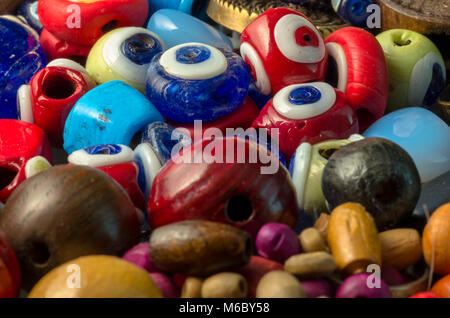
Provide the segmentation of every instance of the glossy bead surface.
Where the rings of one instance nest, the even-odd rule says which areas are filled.
[[[63,263],[79,256],[89,254],[104,254],[121,255],[128,249],[137,243],[139,238],[139,225],[135,209],[126,193],[111,179],[104,174],[92,168],[83,166],[59,165],[48,169],[22,183],[21,187],[16,190],[8,201],[0,217],[0,226],[16,253],[20,263],[23,276],[23,288],[29,288],[50,270]]]
[[[39,36],[33,29],[16,18],[11,16],[0,16],[0,46],[3,48],[0,52],[0,77],[2,80],[0,83],[0,118],[18,119],[16,100],[17,91],[22,84],[27,84],[34,74],[36,73],[46,65],[46,58],[43,50],[39,42]]]
[[[149,200],[150,194],[154,179],[161,169],[162,165],[159,160],[155,152],[152,148],[149,143],[141,143],[135,148],[134,152],[135,156],[135,160],[138,165],[139,169],[138,179],[138,183],[141,190],[144,195],[146,202]]]
[[[150,273],[159,271],[152,263],[150,257],[150,247],[148,242],[143,242],[136,245],[129,250],[124,254],[123,259],[128,261]]]
[[[348,202],[356,202],[361,204],[373,215],[378,228],[382,229],[393,226],[412,213],[420,195],[420,176],[412,159],[405,150],[391,141],[381,138],[367,138],[342,147],[332,155],[324,169],[322,179],[322,189],[326,199],[332,209],[341,204]]]
[[[70,112],[65,124],[64,133],[64,148],[69,154],[76,150],[89,146],[93,146],[103,144],[118,144],[129,145],[133,136],[151,122],[163,120],[160,114],[148,100],[134,88],[120,81],[112,81],[101,85],[93,89],[83,96],[75,105]]]
[[[26,1],[22,3],[19,7],[16,12],[16,15],[23,17],[30,26],[39,33],[41,32],[43,27],[41,23],[37,12],[38,0],[26,0]]]
[[[370,126],[364,134],[365,137],[380,137],[390,140],[403,148],[412,157],[421,177],[422,183],[427,182],[450,170],[450,127],[436,115],[427,109],[416,107],[410,107],[398,110],[386,115]]]
[[[440,298],[440,296],[432,292],[420,292],[413,295],[408,298]]]
[[[247,284],[245,278],[241,275],[236,273],[228,272],[223,272],[211,276],[204,280],[201,290],[201,294],[202,298],[242,298],[247,297],[248,290],[247,289]]]
[[[441,297],[442,298],[450,298],[450,275],[446,275],[434,284],[431,290],[431,292]]]
[[[301,250],[301,246],[296,233],[287,225],[278,223],[265,223],[258,232],[255,243],[259,255],[279,262],[283,262],[290,257],[296,254],[299,254]]]
[[[369,288],[367,282],[368,280],[372,281],[373,279],[370,274],[362,273],[360,274],[352,275],[343,281],[336,293],[336,298],[392,298],[392,294],[388,286],[384,281],[380,279],[380,288]]]
[[[152,233],[150,239],[150,253],[153,264],[158,268],[167,272],[198,276],[205,276],[242,266],[249,262],[252,251],[252,243],[250,238],[246,232],[228,225],[206,221],[185,221],[171,224],[155,229]]]
[[[222,48],[232,50],[233,46],[227,36],[217,29],[195,17],[181,11],[170,9],[161,9],[152,15],[147,25],[147,29],[159,35],[166,44],[168,48],[181,44],[191,42],[198,42],[210,45],[214,47]]]
[[[349,103],[356,112],[359,124],[360,132],[365,131],[371,124],[384,115],[387,103],[388,96],[389,82],[388,71],[383,51],[380,45],[374,36],[363,29],[352,27],[338,29],[325,39],[325,43],[329,58],[329,66],[327,74],[327,81],[345,94]]]
[[[57,267],[43,277],[33,288],[27,297],[32,298],[162,298],[161,292],[148,273],[136,266],[117,257],[102,255],[90,255],[74,259]],[[81,274],[79,282],[75,279],[69,280],[71,274],[76,273],[77,268]]]
[[[332,7],[339,16],[343,19],[349,22],[353,25],[360,26],[366,26],[368,18],[373,12],[367,8],[375,2],[372,0],[331,0]]]
[[[150,101],[155,105],[165,118],[175,121],[185,123],[192,122],[196,119],[210,121],[231,113],[239,107],[247,94],[250,81],[248,69],[241,57],[231,51],[215,48],[206,44],[191,42],[172,47],[162,54],[157,55],[152,61],[147,73],[146,94]]]
[[[276,93],[282,88],[289,85],[315,81],[323,81],[327,66],[327,53],[320,33],[308,18],[298,11],[288,8],[277,8],[267,10],[246,27],[241,36],[241,44],[240,51],[243,58],[249,66],[257,88],[265,95]]]
[[[6,240],[4,234],[0,230],[0,298],[13,298],[18,296],[21,284],[21,274],[19,264],[16,257],[14,252],[11,247]]]
[[[45,28],[41,31],[40,40],[42,46],[49,61],[60,58],[74,59],[84,61],[88,55],[91,49],[91,45],[86,45],[78,44],[68,41],[63,40],[56,37]]]
[[[155,14],[158,10],[162,10],[168,8],[168,9],[177,10],[183,12],[187,14],[192,14],[193,10],[194,0],[148,0],[149,2],[149,13],[151,16]]]
[[[251,127],[264,128],[270,135],[272,128],[279,128],[279,143],[281,152],[289,158],[294,154],[298,146],[304,142],[315,144],[330,139],[344,139],[359,131],[358,121],[355,112],[349,105],[344,95],[326,83],[318,82],[313,83],[293,85],[286,87],[281,90],[267,103],[253,123]]]
[[[272,271],[263,276],[259,282],[256,293],[256,298],[305,298],[306,294],[303,288],[297,278],[291,274],[285,271],[277,271]]]

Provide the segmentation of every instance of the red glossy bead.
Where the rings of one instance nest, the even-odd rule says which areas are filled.
[[[440,296],[432,292],[420,292],[413,295],[408,298],[441,298]]]
[[[288,8],[277,8],[267,10],[246,27],[241,36],[241,55],[248,64],[257,87],[265,95],[272,94],[289,85],[314,81],[322,81],[325,77],[327,65],[327,54],[324,43],[319,31],[306,16],[299,12]]]
[[[56,37],[44,28],[41,33],[40,37],[40,41],[43,48],[49,61],[59,58],[64,58],[73,59],[79,61],[83,61],[88,56],[92,46],[90,45],[82,45],[73,43],[73,42],[62,40]]]
[[[18,296],[21,284],[21,275],[18,261],[12,249],[5,239],[4,235],[0,230],[0,298],[12,298]]]
[[[6,119],[0,119],[0,201],[5,202],[14,189],[22,182],[26,179],[25,168],[27,161],[33,157],[40,155],[44,157],[51,163],[52,159],[50,144],[43,130],[37,126],[23,121]]]
[[[365,131],[371,124],[383,116],[386,108],[389,88],[388,73],[386,62],[383,51],[379,43],[373,35],[361,28],[347,27],[336,31],[326,38],[325,42],[329,58],[329,62],[328,77],[338,89],[344,92],[349,103],[357,113],[361,132]],[[335,67],[331,68],[332,63]]]
[[[46,29],[56,37],[62,40],[87,46],[92,45],[103,35],[107,32],[115,28],[131,26],[143,26],[148,16],[148,0],[74,0],[40,0],[38,4],[38,14],[41,22]]]
[[[152,228],[158,227],[171,223],[193,219],[210,220],[216,222],[227,223],[246,230],[254,236],[262,225],[268,222],[278,222],[294,227],[298,218],[298,207],[293,187],[290,181],[287,170],[279,164],[278,169],[273,169],[272,174],[263,174],[261,168],[270,166],[260,160],[267,150],[256,143],[247,139],[231,136],[223,138],[216,138],[212,140],[201,140],[183,149],[169,160],[154,180],[148,205],[149,221]],[[214,152],[217,158],[223,158],[223,163],[214,162],[208,154]],[[255,154],[256,162],[250,163],[249,157],[251,153]],[[272,165],[277,159],[273,154],[268,158]],[[233,151],[234,158],[224,158]],[[241,163],[236,161],[238,155]]]

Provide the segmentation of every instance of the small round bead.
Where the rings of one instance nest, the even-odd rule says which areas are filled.
[[[327,251],[327,247],[323,238],[319,230],[315,228],[308,228],[301,232],[299,236],[299,238],[303,251],[308,253],[312,252],[321,251]]]
[[[149,273],[154,282],[158,287],[162,294],[164,298],[178,298],[180,293],[178,289],[175,285],[171,278],[164,274],[157,272],[151,272],[153,273]]]
[[[159,271],[153,264],[150,258],[150,247],[148,242],[144,242],[136,245],[128,251],[127,251],[123,257],[123,259],[132,263],[144,269],[148,272],[157,272]]]
[[[308,298],[327,297],[332,297],[332,289],[330,284],[327,280],[323,279],[318,279],[316,280],[303,280],[302,279],[301,284]]]
[[[202,298],[243,298],[247,296],[248,292],[247,283],[245,279],[242,275],[236,273],[228,272],[224,272],[208,277],[203,283],[201,290],[201,294]]]
[[[256,298],[305,298],[306,294],[301,284],[296,277],[289,273],[285,271],[271,271],[262,277],[257,287]]]
[[[334,259],[332,255],[322,251],[317,252],[307,253],[295,255],[291,257],[286,261],[284,265],[284,269],[300,278],[318,278],[333,273],[337,267]]]
[[[201,292],[202,288],[203,280],[197,277],[190,276],[185,279],[181,292],[181,298],[201,298]]]
[[[362,273],[360,274],[352,275],[343,281],[336,293],[336,298],[392,298],[391,292],[388,286],[385,282],[380,279],[380,288],[370,288],[367,282],[371,275],[366,273]]]

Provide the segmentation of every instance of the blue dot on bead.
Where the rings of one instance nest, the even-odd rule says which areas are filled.
[[[186,64],[195,64],[203,62],[209,59],[209,58],[211,54],[210,50],[206,47],[204,46],[186,46],[181,48],[176,51],[176,59],[179,63]]]
[[[92,146],[84,148],[84,149],[88,154],[95,155],[114,155],[120,153],[122,149],[119,145],[107,144],[105,145],[100,145]]]
[[[157,54],[163,51],[162,45],[157,39],[152,36],[148,34],[143,33],[139,33],[132,36],[128,38],[123,42],[122,47],[122,51],[125,56],[130,60],[135,63],[139,65],[144,65],[150,63],[153,57]]]
[[[292,91],[289,95],[289,102],[295,105],[302,105],[315,103],[321,99],[321,91],[316,88],[312,86],[302,86]]]

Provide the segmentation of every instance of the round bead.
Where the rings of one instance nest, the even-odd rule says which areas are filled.
[[[327,247],[325,242],[320,232],[320,231],[315,228],[308,228],[304,230],[303,230],[299,236],[299,238],[303,251],[309,253],[309,252],[326,251]]]
[[[306,296],[305,292],[301,284],[296,277],[289,273],[285,271],[275,270],[277,271],[272,271],[263,276],[259,282],[257,287],[256,294],[256,298],[305,298]]]
[[[243,298],[247,296],[247,284],[245,278],[241,275],[236,273],[226,272],[222,272],[209,277],[204,281],[201,290],[201,294],[202,298]]]
[[[319,278],[325,276],[334,272],[337,268],[336,263],[332,255],[322,251],[317,252],[305,253],[292,256],[284,263],[284,269],[289,272],[300,278]]]
[[[360,274],[352,275],[343,281],[336,293],[336,298],[392,298],[391,292],[388,286],[385,282],[380,279],[380,288],[369,288],[368,280],[372,279],[370,274],[364,273]]]
[[[203,280],[197,277],[187,277],[184,282],[181,293],[181,298],[200,298],[202,297],[201,293],[202,289]]]
[[[159,271],[153,264],[150,258],[150,247],[148,242],[143,242],[136,245],[129,250],[124,254],[123,259],[128,261],[141,268],[145,269],[149,273],[153,272],[157,272]]]
[[[330,283],[325,279],[318,279],[316,280],[303,280],[302,279],[301,284],[308,298],[315,298],[323,296],[330,297],[332,297],[332,289]]]

